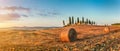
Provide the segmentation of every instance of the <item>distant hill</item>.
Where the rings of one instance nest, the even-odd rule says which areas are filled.
[[[120,23],[113,23],[115,24],[110,24],[113,25],[120,25]]]
[[[22,30],[35,30],[44,29],[57,28],[61,28],[59,27],[11,27],[7,28],[1,28],[4,29],[9,29]]]

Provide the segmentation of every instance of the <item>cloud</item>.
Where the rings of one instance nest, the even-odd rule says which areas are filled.
[[[11,13],[7,14],[0,14],[0,21],[5,21],[16,20],[20,18],[21,18],[22,15],[20,15],[16,13]],[[24,15],[24,17],[25,17],[25,16]]]
[[[46,17],[51,16],[55,16],[60,15],[60,13],[54,10],[50,10],[46,9],[42,10],[40,8],[38,12],[38,10],[33,10],[35,9],[32,10],[28,8],[22,7],[12,6],[8,6],[10,7],[0,7],[0,22],[5,21],[3,22],[8,21],[14,20],[12,21],[17,20],[24,17],[28,17],[32,15],[36,15],[35,16],[37,15]],[[26,12],[23,11],[28,11]]]
[[[20,16],[27,17],[28,17],[28,15],[24,15],[26,14]]]
[[[13,11],[25,11],[29,12],[31,10],[29,8],[21,7],[14,6],[10,6],[8,7],[0,7],[0,10],[4,10]]]
[[[38,15],[43,16],[55,16],[60,15],[60,13],[56,11],[50,11],[47,10],[43,11],[41,13],[41,10],[39,14],[38,12]]]
[[[47,12],[47,14],[54,15],[60,15],[60,13],[56,12]]]
[[[14,6],[11,6],[7,7],[0,7],[0,21],[4,21],[5,23],[5,21],[16,20],[20,19],[22,17],[28,17],[30,12],[29,13],[30,9],[28,8],[20,7]]]

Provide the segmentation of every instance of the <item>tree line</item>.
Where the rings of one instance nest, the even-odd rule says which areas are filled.
[[[95,25],[96,23],[96,22],[87,18],[85,19],[83,16],[81,21],[79,17],[76,18],[78,19],[76,19],[72,16],[73,17],[69,17],[69,22],[67,24],[64,19],[63,21],[63,25],[64,27],[72,25]]]

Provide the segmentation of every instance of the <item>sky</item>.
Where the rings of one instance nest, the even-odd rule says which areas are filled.
[[[41,26],[45,27],[58,26],[63,26],[62,24],[62,20],[65,20],[67,24],[68,20],[68,17],[73,16],[76,18],[78,17],[82,18],[83,17],[88,18],[88,19],[96,21],[97,24],[101,24],[102,25],[106,24],[119,23],[120,21],[120,1],[118,0],[0,0],[0,28],[9,27],[22,27],[26,26],[30,27]]]

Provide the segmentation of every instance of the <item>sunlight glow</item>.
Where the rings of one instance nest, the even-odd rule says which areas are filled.
[[[0,14],[7,14],[12,12],[10,11],[4,10],[0,10]]]
[[[5,28],[10,27],[10,24],[4,23],[0,23],[0,28]]]

